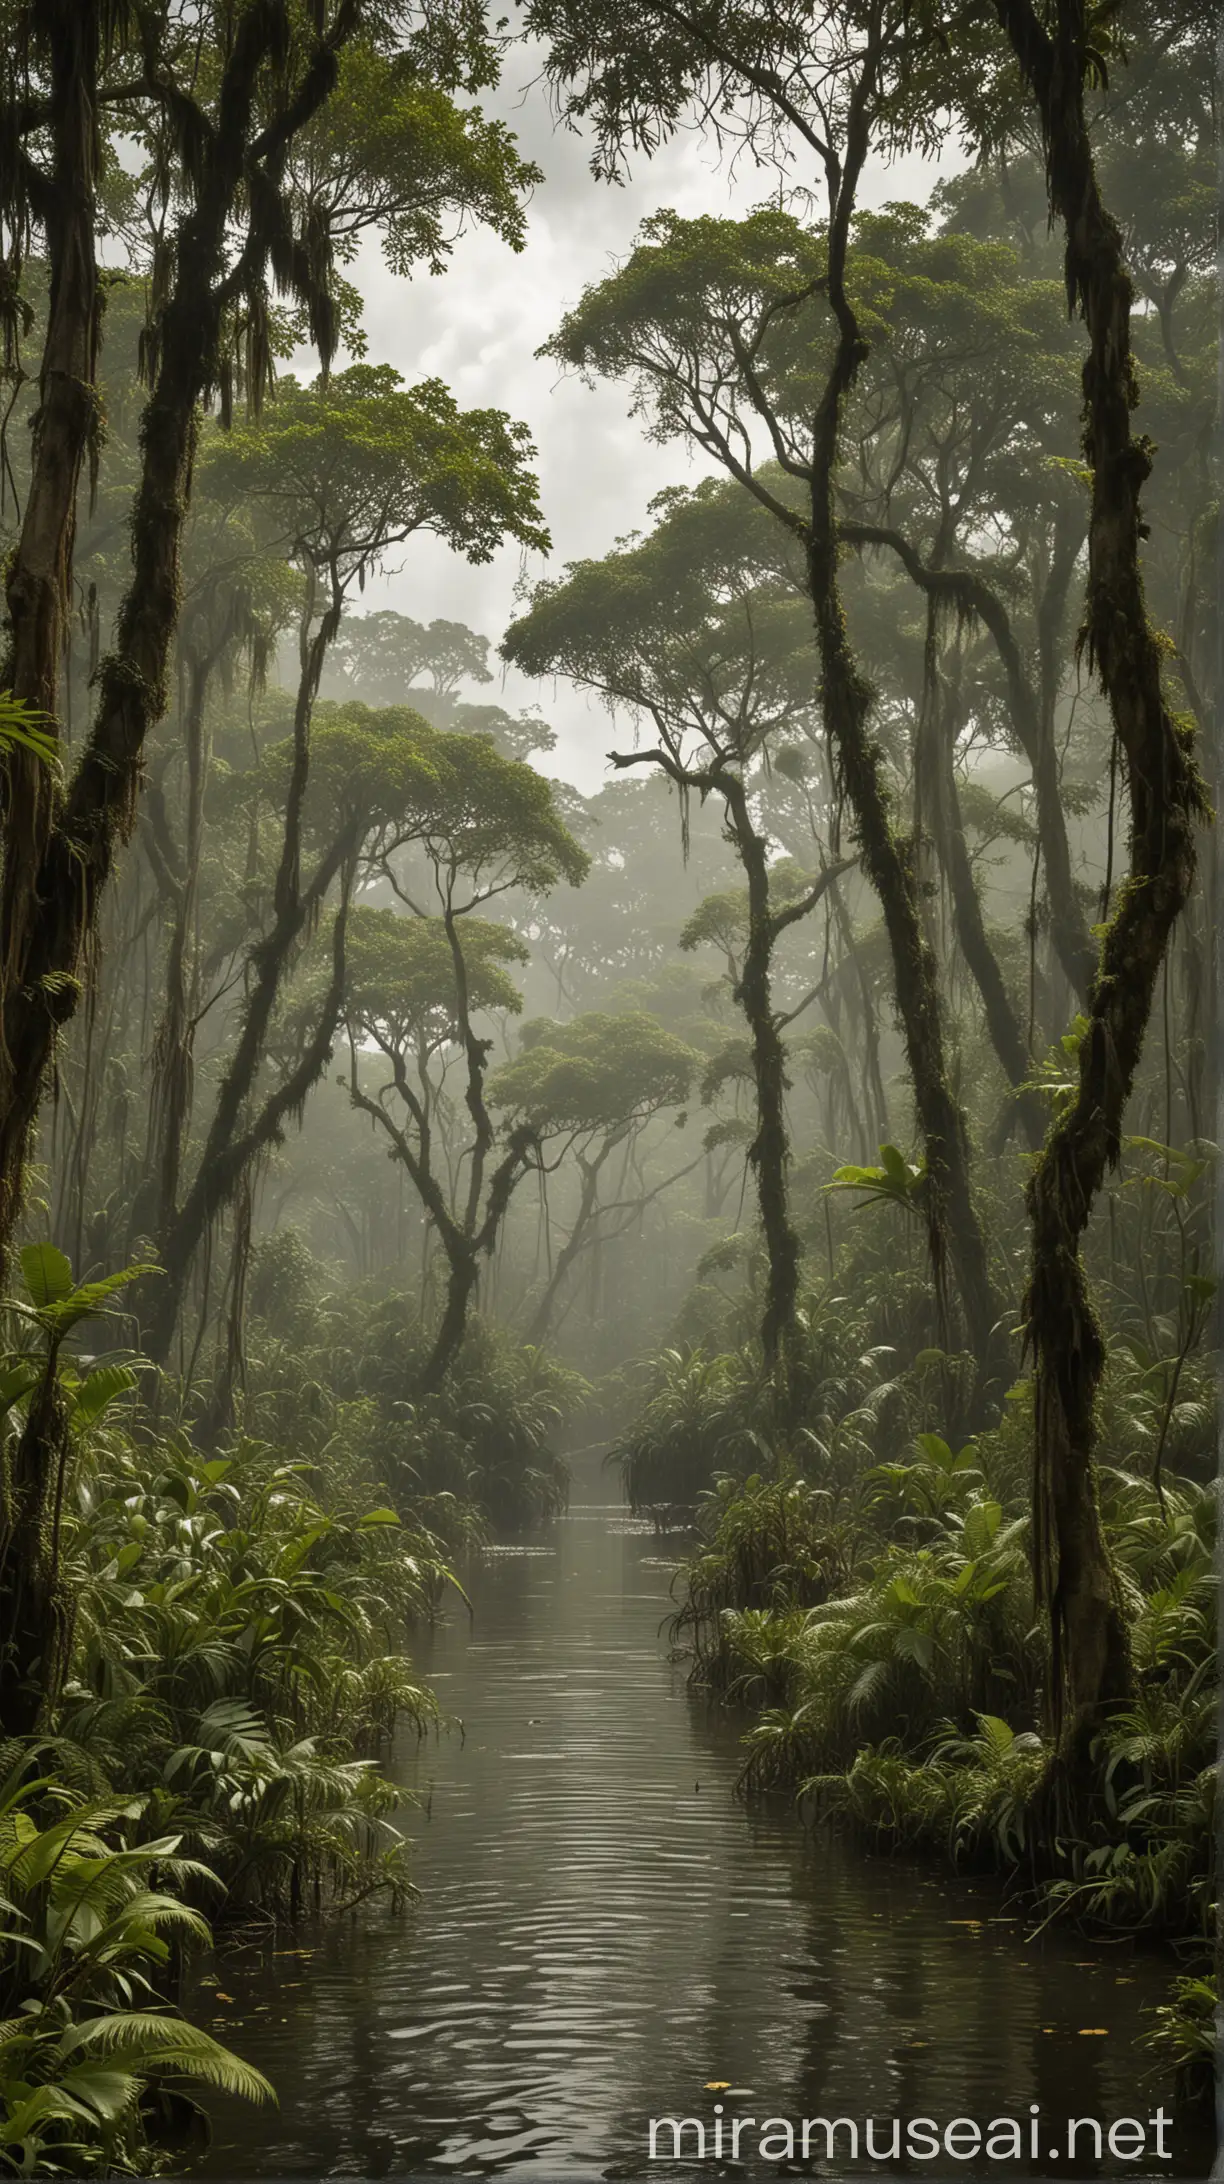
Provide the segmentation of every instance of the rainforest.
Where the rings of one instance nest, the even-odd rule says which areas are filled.
[[[609,2177],[933,2172],[903,2119],[926,2116],[958,2168],[1013,2173],[1124,2174],[1140,2127],[1161,2175],[1211,2168],[1218,1976],[1215,1880],[1219,623],[1217,23],[1201,0],[515,0],[0,0],[0,2175]],[[780,2163],[774,2117],[827,2119]]]

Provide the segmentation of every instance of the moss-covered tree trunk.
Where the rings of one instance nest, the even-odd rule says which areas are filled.
[[[159,1364],[169,1359],[195,1257],[217,1216],[232,1203],[261,1156],[275,1144],[326,1068],[342,1013],[346,964],[346,919],[355,875],[359,830],[353,828],[334,843],[303,894],[286,902],[268,935],[251,952],[252,985],[234,1053],[226,1072],[200,1161],[189,1190],[158,1241],[162,1278],[150,1281],[143,1333],[147,1353]],[[292,1069],[257,1103],[252,1103],[276,1004],[289,963],[332,886],[338,882],[339,902],[333,932],[331,972],[312,1024]]]
[[[821,703],[838,786],[849,803],[864,870],[880,900],[892,961],[896,1002],[925,1150],[931,1244],[936,1282],[943,1282],[945,1252],[952,1268],[983,1392],[1001,1394],[1009,1369],[1003,1308],[995,1290],[986,1242],[971,1186],[967,1128],[949,1084],[934,958],[922,930],[913,847],[895,828],[884,782],[882,756],[869,731],[874,694],[859,666],[849,637],[839,580],[839,539],[835,508],[835,479],[844,407],[867,351],[844,281],[855,195],[868,145],[868,117],[874,85],[866,63],[849,99],[845,146],[832,194],[826,291],[838,330],[835,354],[814,420],[807,550],[808,576],[819,644]]]
[[[48,62],[47,130],[51,149],[49,176],[27,166],[31,209],[44,228],[49,276],[47,315],[32,440],[31,475],[20,532],[8,566],[4,590],[11,635],[4,677],[13,694],[41,715],[52,733],[58,725],[60,675],[70,603],[78,492],[85,458],[96,424],[96,378],[100,303],[95,234],[99,141],[97,106],[100,29],[97,0],[47,0],[40,25]],[[58,793],[53,771],[35,755],[16,749],[7,760],[4,789],[3,872],[0,882],[0,1009],[27,984],[36,930],[48,909],[44,860],[57,815]],[[6,1033],[0,1039],[0,1113],[15,1109],[18,1125],[26,1103],[26,1060]],[[22,1164],[0,1157],[0,1241],[8,1234],[20,1197]]]
[[[1032,1071],[1029,1047],[988,935],[963,824],[955,770],[956,739],[965,715],[945,677],[939,656],[939,607],[933,595],[929,598],[926,669],[915,762],[916,783],[921,785],[921,815],[931,834],[948,892],[956,941],[980,997],[989,1039],[1001,1068],[1015,1096],[1012,1114],[1018,1116],[1033,1150],[1043,1142],[1047,1117],[1040,1095],[1023,1089]]]
[[[787,1182],[789,1154],[785,1103],[787,1084],[784,1047],[772,1002],[771,967],[779,927],[770,910],[766,841],[753,825],[742,778],[726,774],[718,783],[726,804],[731,831],[746,878],[748,897],[748,931],[736,996],[749,1026],[756,1102],[756,1131],[747,1156],[755,1176],[767,1259],[766,1291],[760,1330],[764,1365],[769,1374],[785,1363],[785,1351],[793,1329],[798,1291],[800,1246],[790,1215]]]
[[[1053,951],[1079,1007],[1086,1006],[1096,969],[1097,951],[1074,880],[1060,785],[1060,769],[1056,738],[1056,715],[1065,667],[1063,643],[1072,578],[1084,541],[1083,517],[1079,508],[1059,511],[1055,523],[1045,583],[1037,609],[1038,683],[1034,693],[1009,629],[1000,650],[1006,669],[1013,722],[1032,769],[1036,814]],[[994,611],[999,623],[1004,622],[1001,601]]]
[[[808,892],[780,908],[771,908],[767,840],[754,824],[740,761],[722,752],[706,767],[685,767],[669,752],[657,750],[633,756],[610,753],[614,765],[627,766],[643,762],[658,764],[683,793],[719,794],[727,814],[727,834],[743,867],[748,895],[748,934],[734,998],[745,1015],[752,1054],[757,1128],[747,1156],[755,1174],[767,1262],[766,1289],[760,1331],[765,1372],[776,1377],[784,1416],[800,1396],[788,1367],[787,1349],[795,1323],[801,1246],[789,1212],[786,1055],[780,1022],[772,1003],[772,963],[781,934],[808,914],[856,860],[843,858],[824,870]]]
[[[279,997],[297,953],[335,878],[350,864],[357,845],[351,827],[334,841],[308,888],[302,889],[300,868],[302,819],[309,778],[311,721],[327,652],[340,623],[341,600],[334,596],[316,628],[314,582],[309,583],[299,631],[299,678],[295,701],[293,745],[270,929],[249,949],[247,999],[236,1045],[227,1065],[197,1171],[180,1206],[177,1200],[178,1147],[171,1155],[176,1192],[164,1198],[158,1245],[164,1277],[153,1290],[145,1336],[151,1357],[162,1364],[168,1358],[194,1258],[217,1215],[232,1201],[258,1155],[276,1139],[282,1117],[299,1106],[325,1065],[339,1017],[343,993],[343,959],[329,986],[316,1030],[292,1075],[296,1095],[286,1104],[280,1086],[269,1096],[269,1119],[250,1117],[250,1108]],[[338,930],[342,941],[346,884]]]
[[[480,1261],[478,1250],[470,1239],[453,1227],[443,1238],[448,1270],[443,1311],[417,1384],[420,1394],[432,1394],[440,1388],[462,1345],[469,1316],[479,1285]]]
[[[901,533],[885,525],[842,524],[840,536],[857,547],[876,546],[890,549],[929,600],[941,602],[959,614],[979,620],[991,636],[1003,668],[1009,715],[1015,736],[1031,768],[1037,824],[1055,953],[1077,999],[1085,1004],[1096,965],[1096,952],[1075,887],[1062,800],[1054,729],[1058,683],[1053,638],[1061,624],[1057,598],[1068,582],[1078,547],[1061,532],[1039,617],[1040,688],[1035,686],[1002,597],[976,570],[928,566]]]
[[[1119,1158],[1123,1120],[1171,931],[1189,896],[1195,872],[1195,829],[1205,807],[1188,724],[1171,715],[1161,684],[1162,640],[1148,622],[1141,569],[1141,491],[1151,469],[1151,446],[1131,432],[1136,388],[1130,334],[1132,291],[1118,228],[1101,199],[1084,108],[1089,26],[1082,0],[1056,0],[1048,31],[1025,0],[996,0],[997,11],[1038,110],[1046,151],[1051,212],[1063,224],[1068,304],[1084,318],[1089,345],[1084,367],[1084,446],[1092,477],[1084,648],[1104,690],[1124,760],[1130,819],[1129,870],[1104,939],[1081,1050],[1077,1093],[1056,1122],[1029,1187],[1032,1269],[1026,1320],[1035,1376],[1034,1551],[1038,1595],[1050,1614],[1055,1664],[1053,1699],[1065,1757],[1079,1760],[1103,1711],[1126,1694],[1130,1681],[1127,1641],[1097,1506],[1093,1458],[1104,1349],[1078,1248],[1108,1168]]]
[[[356,3],[350,1],[306,68],[293,100],[264,128],[255,107],[265,65],[283,51],[288,19],[281,4],[247,8],[227,50],[215,125],[203,140],[191,203],[176,236],[170,290],[155,323],[153,385],[141,426],[141,471],[133,512],[131,577],[118,616],[113,646],[100,665],[92,732],[33,871],[29,896],[36,907],[23,948],[0,991],[0,1050],[7,1075],[0,1104],[0,1270],[8,1254],[22,1199],[24,1167],[57,1036],[79,1005],[83,956],[117,852],[134,824],[145,738],[165,712],[167,667],[178,618],[180,548],[189,497],[201,397],[220,365],[223,326],[240,293],[229,263],[235,209],[253,179],[252,145],[258,146],[263,183],[242,260],[242,279],[257,287],[270,251],[282,249],[281,213],[272,180],[294,135],[307,124],[334,87],[337,50],[356,28]]]
[[[0,1645],[0,1723],[6,1736],[28,1736],[35,1732],[60,1689],[68,1666],[73,1615],[60,1573],[60,1526],[71,1437],[57,1371],[57,1351],[53,1346],[32,1395],[25,1422],[0,1457],[0,1480],[3,1490],[0,1524],[0,1599],[3,1603],[3,1641]]]
[[[180,870],[166,872],[166,883],[172,887],[172,917],[166,958],[164,1007],[153,1041],[145,1186],[138,1195],[152,1215],[153,1233],[165,1233],[177,1207],[182,1153],[190,1124],[194,1076],[194,967],[195,929],[203,839],[203,814],[206,767],[204,718],[212,658],[192,653],[181,665],[187,687],[181,723],[187,774],[185,837]]]

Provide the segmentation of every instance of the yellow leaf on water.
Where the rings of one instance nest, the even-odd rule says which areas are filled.
[[[1079,2037],[1087,2036],[1091,2037],[1104,2036],[1108,2036],[1108,2028],[1079,2028]]]
[[[710,2091],[725,2091],[730,2089],[731,2081],[708,2081],[703,2089]]]

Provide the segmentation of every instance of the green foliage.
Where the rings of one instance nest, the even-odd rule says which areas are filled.
[[[583,1381],[540,1350],[516,1344],[495,1328],[479,1321],[469,1329],[464,1346],[437,1394],[398,1403],[394,1471],[404,1490],[423,1496],[428,1506],[445,1495],[470,1504],[499,1531],[521,1529],[557,1515],[566,1506],[569,1468],[551,1443],[564,1422],[578,1410],[586,1391]]]
[[[78,1284],[66,1255],[45,1243],[22,1250],[25,1299],[12,1306],[46,1355],[16,1354],[0,1384],[9,1411],[38,1404],[72,1436],[60,1455],[53,1539],[67,1601],[67,1675],[48,1701],[39,1735],[0,1752],[8,1776],[0,1806],[0,2167],[24,2174],[150,2167],[153,2094],[176,2079],[260,2099],[270,2091],[257,2073],[166,2008],[182,1949],[211,1939],[199,1902],[222,1897],[225,1915],[293,1916],[312,1900],[351,1905],[380,1890],[398,1901],[410,1891],[405,1840],[391,1818],[398,1797],[368,1757],[406,1720],[422,1732],[438,1715],[401,1650],[409,1622],[430,1613],[449,1575],[435,1537],[308,1469],[246,1439],[213,1458],[143,1422],[138,1438],[117,1421],[115,1402],[136,1392],[136,1368],[116,1355],[84,1364],[64,1348],[144,1267]]]
[[[430,1534],[401,1525],[393,1512],[318,1497],[306,1467],[242,1440],[229,1455],[205,1460],[185,1440],[133,1445],[112,1436],[82,1473],[66,1551],[78,1605],[75,1662],[59,1717],[61,1765],[74,1750],[79,1768],[151,1793],[160,1818],[202,1851],[228,1888],[228,1907],[297,1908],[304,1886],[328,1887],[338,1898],[406,1887],[402,1842],[385,1817],[395,1799],[359,1753],[385,1742],[399,1718],[423,1728],[435,1718],[433,1698],[414,1681],[401,1650],[409,1621],[428,1612],[448,1573]]]
[[[1012,1866],[1024,1861],[1030,1833],[1030,1807],[1048,1763],[1048,1748],[1032,1731],[1016,1731],[1000,1716],[981,1714],[969,1734],[938,1733],[926,1754],[916,1760],[903,1740],[892,1738],[861,1748],[844,1774],[812,1775],[801,1786],[801,1794],[819,1809],[846,1816],[878,1842],[940,1848],[954,1860],[972,1859]]]
[[[18,2174],[136,2172],[151,2167],[147,2105],[150,2091],[177,2080],[256,2100],[272,2097],[266,2079],[205,2033],[163,2007],[159,1991],[175,1946],[210,1939],[206,1921],[181,1898],[185,1888],[217,1889],[211,1869],[180,1854],[181,1836],[146,1832],[147,1801],[138,1797],[79,1802],[57,1793],[18,1756],[0,1796],[0,2172]]]
[[[717,1473],[738,1459],[745,1462],[756,1445],[752,1422],[754,1386],[742,1361],[732,1356],[673,1350],[663,1352],[655,1366],[656,1387],[635,1419],[631,1432],[613,1451],[632,1511],[658,1511],[662,1522],[693,1509]]]
[[[311,761],[304,815],[307,832],[323,845],[354,825],[377,838],[388,831],[410,830],[420,815],[429,814],[441,780],[433,758],[432,733],[421,717],[408,707],[369,708],[354,701],[342,706],[322,705],[316,709],[311,728]],[[283,810],[286,786],[293,767],[293,739],[273,743],[265,754],[255,784],[277,811]]]
[[[423,1042],[428,1050],[458,1038],[456,972],[450,944],[442,918],[416,917],[360,906],[351,913],[348,934],[349,977],[347,1007],[353,1021],[395,1051]],[[470,916],[463,924],[463,950],[470,1008],[519,1014],[523,997],[504,966],[529,960],[524,943],[505,927]]]
[[[57,1349],[64,1339],[81,1321],[105,1311],[111,1298],[132,1282],[157,1271],[148,1264],[134,1264],[105,1277],[80,1285],[75,1282],[70,1261],[64,1253],[48,1242],[23,1245],[19,1258],[29,1305],[14,1299],[12,1308],[28,1318],[51,1349]]]
[[[935,1542],[920,1548],[888,1547],[868,1564],[867,1583],[811,1609],[793,1636],[790,1651],[796,1705],[789,1714],[766,1714],[749,1735],[745,1779],[754,1786],[794,1778],[794,1770],[850,1762],[858,1746],[895,1733],[907,1746],[922,1741],[951,1701],[958,1713],[970,1713],[1001,1697],[1016,1705],[1032,1694],[1031,1611],[1021,1525],[1004,1526],[998,1504],[976,1501]],[[737,1657],[737,1620],[732,1614],[722,1637],[733,1668]]]
[[[347,693],[372,706],[387,706],[403,703],[412,687],[427,676],[434,695],[450,696],[462,680],[486,685],[494,680],[487,664],[489,641],[460,623],[436,618],[427,627],[393,610],[381,610],[346,619],[333,642],[330,670],[343,676]]]
[[[1208,1935],[1214,1913],[1215,1583],[1212,1566],[1214,1507],[1209,1490],[1172,1477],[1159,1497],[1149,1480],[1117,1467],[1103,1471],[1103,1513],[1127,1608],[1137,1686],[1134,1703],[1112,1714],[1094,1752],[1095,1801],[1051,1843],[1043,1802],[1049,1795],[1051,1750],[1040,1729],[1045,1643],[1033,1616],[1022,1467],[1013,1470],[1012,1441],[1025,1425],[1018,1415],[958,1450],[940,1434],[920,1429],[894,1458],[844,1469],[829,1463],[837,1442],[808,1430],[792,1443],[799,1470],[778,1464],[775,1478],[724,1476],[703,1512],[704,1545],[682,1569],[676,1631],[692,1645],[696,1675],[757,1714],[745,1734],[744,1788],[794,1787],[820,1812],[849,1821],[879,1841],[929,1847],[957,1859],[1025,1872],[1042,1913],[1108,1928]],[[735,1412],[713,1406],[704,1431],[729,1430]]]
[[[742,763],[759,748],[766,733],[811,712],[810,632],[803,604],[787,581],[771,574],[768,535],[760,513],[740,487],[708,479],[692,490],[667,492],[651,504],[656,523],[646,537],[623,543],[602,560],[570,564],[561,578],[536,587],[528,611],[512,624],[502,643],[503,656],[528,674],[564,674],[619,704],[663,714],[678,732],[690,730],[730,747]]]
[[[677,1637],[690,1631],[704,1677],[740,1698],[760,1697],[761,1680],[772,1699],[779,1699],[793,1686],[793,1645],[808,1609],[845,1583],[855,1568],[862,1537],[853,1515],[839,1509],[836,1494],[785,1473],[772,1479],[753,1472],[743,1482],[724,1474],[704,1499],[700,1515],[707,1544],[684,1570],[685,1597],[673,1627]]]
[[[1157,2008],[1147,2037],[1149,2045],[1161,2059],[1173,2064],[1181,2093],[1191,2099],[1210,2101],[1215,2090],[1219,2007],[1216,1977],[1189,1973],[1174,1980],[1171,2001]]]
[[[575,888],[584,880],[590,860],[563,822],[548,782],[525,761],[506,759],[485,736],[432,732],[428,756],[437,775],[429,806],[414,836],[442,867],[464,873],[477,890],[514,886],[545,895],[563,880]]]
[[[682,1106],[688,1096],[699,1057],[650,1016],[636,1011],[613,1015],[593,1011],[564,1025],[544,1018],[523,1025],[518,1056],[495,1073],[489,1084],[489,1102],[529,1121],[540,1134],[566,1132],[585,1138],[596,1132],[625,1133],[633,1124],[663,1109]]]
[[[705,897],[681,929],[678,946],[686,952],[693,952],[702,945],[711,945],[734,959],[742,949],[748,933],[749,911],[747,890],[740,888]]]
[[[0,692],[0,759],[15,751],[25,751],[53,770],[59,770],[59,751],[57,736],[30,707],[7,692]]]
[[[871,1202],[890,1203],[908,1213],[916,1212],[925,1176],[924,1166],[908,1161],[894,1144],[880,1146],[880,1162],[877,1166],[843,1165],[836,1170],[830,1188],[851,1189],[861,1193],[859,1204],[865,1205]]]
[[[269,410],[212,442],[205,481],[214,498],[255,499],[270,534],[283,540],[286,551],[328,569],[345,587],[390,547],[421,530],[432,531],[472,561],[487,561],[506,535],[543,551],[549,542],[540,518],[535,479],[525,466],[533,451],[526,428],[494,410],[462,412],[443,383],[433,379],[407,389],[392,367],[358,364],[308,388],[288,378]]]
[[[474,108],[460,106],[439,83],[430,81],[408,54],[389,55],[370,39],[354,41],[344,54],[334,91],[302,142],[299,170],[311,214],[325,220],[341,261],[351,261],[363,232],[378,230],[389,269],[405,277],[422,261],[434,274],[444,270],[455,242],[469,221],[480,221],[517,251],[525,235],[524,199],[541,176],[538,168],[518,155],[512,133]],[[359,196],[352,189],[354,172],[363,178]]]
[[[556,1513],[566,1504],[569,1471],[553,1443],[584,1398],[584,1381],[541,1350],[513,1343],[501,1330],[477,1319],[470,1324],[458,1356],[440,1389],[424,1398],[419,1391],[420,1366],[428,1347],[418,1299],[410,1294],[351,1292],[320,1297],[309,1333],[287,1342],[257,1335],[251,1364],[247,1426],[274,1441],[295,1444],[336,1491],[384,1494],[412,1510],[433,1539],[459,1552],[491,1524],[517,1530]],[[426,1541],[411,1550],[423,1591],[410,1612],[433,1603],[447,1574]]]
[[[779,341],[785,349],[797,323],[811,345],[815,295],[824,269],[823,239],[813,235],[789,211],[764,206],[740,221],[703,216],[687,220],[668,210],[645,220],[636,247],[618,271],[586,293],[547,346],[547,354],[584,372],[629,379],[660,438],[686,431],[702,396],[713,392],[712,412],[721,422],[749,400],[737,367],[733,328],[750,338],[772,322],[776,338],[756,360],[766,399],[797,419],[820,365],[820,349],[810,359],[805,386],[791,383],[781,395],[772,365]]]

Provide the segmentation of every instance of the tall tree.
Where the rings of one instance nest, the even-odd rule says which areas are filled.
[[[521,939],[479,915],[486,905],[515,889],[544,895],[563,880],[576,887],[585,875],[589,860],[557,816],[547,783],[525,763],[503,759],[485,738],[433,732],[427,743],[435,779],[427,814],[385,842],[379,864],[407,915],[383,913],[359,926],[361,955],[347,1003],[351,1097],[382,1132],[410,1178],[441,1245],[447,1264],[446,1297],[420,1381],[424,1392],[439,1387],[460,1346],[484,1261],[494,1249],[514,1190],[536,1155],[531,1125],[516,1124],[499,1156],[486,1090],[492,1041],[477,1028],[480,1012],[494,1005],[515,1013],[522,1001],[502,966],[525,957]],[[435,1071],[456,1063],[467,1117],[465,1142],[442,1158],[437,1113],[443,1092]],[[363,1040],[371,1041],[391,1069],[390,1081],[372,1091],[364,1078],[360,1057]]]
[[[629,1191],[625,1182],[642,1134],[656,1117],[685,1107],[700,1056],[645,1012],[625,1011],[619,1013],[591,1012],[564,1024],[540,1018],[522,1026],[519,1053],[495,1073],[489,1084],[489,1103],[529,1126],[537,1144],[540,1173],[554,1173],[572,1160],[580,1176],[577,1202],[560,1250],[553,1258],[549,1226],[548,1275],[526,1322],[525,1339],[533,1345],[544,1341],[572,1270],[584,1252],[641,1221],[647,1205],[699,1163],[695,1161],[653,1187]],[[620,1154],[616,1198],[601,1197],[602,1177]]]
[[[120,134],[147,154],[149,320],[142,355],[149,386],[131,527],[131,576],[99,675],[92,727],[72,778],[58,797],[24,769],[9,823],[0,938],[0,1261],[8,1249],[21,1206],[23,1167],[57,1033],[78,1006],[82,961],[118,848],[133,824],[145,741],[166,707],[167,673],[178,613],[180,544],[191,488],[201,402],[214,397],[227,415],[236,383],[257,403],[268,380],[275,337],[271,288],[284,295],[327,366],[345,298],[335,262],[372,226],[399,271],[423,256],[437,266],[467,214],[492,220],[516,248],[521,242],[521,195],[536,172],[517,160],[505,131],[452,109],[449,94],[495,81],[496,48],[472,12],[444,3],[420,16],[402,1],[326,0],[305,11],[293,0],[201,0],[183,9],[128,8],[117,0],[68,0],[50,11],[10,8],[9,98],[0,115],[8,140],[12,233],[23,241],[38,222],[62,258],[53,287],[39,445],[28,548],[15,595],[14,651],[43,663],[20,674],[44,704],[70,577],[77,480],[96,413],[98,180],[107,138]],[[326,126],[328,102],[361,65],[370,124],[361,156]],[[411,107],[415,88],[417,129],[373,125],[398,95]],[[37,156],[51,121],[51,168]]]
[[[242,1026],[223,1075],[199,1166],[181,1204],[167,1205],[158,1246],[167,1278],[157,1286],[147,1335],[154,1357],[166,1358],[190,1265],[217,1213],[231,1200],[269,1133],[248,1114],[280,992],[330,887],[340,882],[342,908],[356,876],[361,819],[357,812],[331,831],[323,855],[309,877],[302,874],[303,833],[312,768],[312,719],[324,663],[349,598],[394,546],[425,530],[475,561],[485,560],[507,534],[536,547],[544,544],[525,430],[495,411],[461,412],[439,382],[405,390],[392,369],[355,366],[311,390],[289,384],[263,419],[216,441],[208,467],[208,490],[219,501],[254,502],[271,537],[280,544],[303,579],[291,758],[281,816],[281,839],[267,926],[250,945]],[[337,1018],[343,968],[293,1077],[291,1095],[279,1086],[274,1096],[278,1114],[296,1110],[325,1062]],[[239,1141],[250,1145],[244,1162],[234,1156]]]
[[[271,262],[312,313],[316,332],[329,347],[332,321],[324,267],[296,234],[283,189],[285,160],[294,136],[322,105],[334,83],[338,53],[354,33],[359,15],[355,0],[340,0],[304,40],[293,35],[286,0],[251,0],[219,51],[213,98],[203,99],[173,77],[173,54],[150,27],[141,97],[153,102],[178,153],[166,173],[166,189],[179,209],[160,249],[148,350],[151,390],[143,427],[143,463],[132,523],[132,575],[111,648],[101,665],[95,717],[81,759],[9,909],[9,926],[0,941],[0,1258],[7,1249],[20,1208],[24,1161],[57,1031],[77,1006],[81,957],[113,859],[133,820],[144,739],[165,706],[167,665],[177,617],[179,548],[195,450],[198,402],[220,373],[225,336],[239,301],[255,306]],[[91,132],[99,127],[96,105],[87,118]]]
[[[718,797],[748,891],[747,935],[735,991],[752,1039],[758,1126],[748,1155],[755,1173],[769,1269],[760,1335],[766,1370],[786,1369],[798,1295],[799,1243],[788,1209],[785,1052],[771,990],[771,966],[779,939],[811,911],[852,859],[825,866],[822,844],[812,845],[821,870],[780,898],[771,885],[768,825],[754,808],[755,784],[771,737],[793,726],[810,708],[810,670],[800,603],[787,591],[759,578],[752,532],[716,495],[673,496],[651,536],[598,562],[573,565],[561,583],[540,587],[529,612],[508,631],[502,650],[514,664],[535,674],[561,671],[650,722],[659,741],[638,751],[609,754],[616,767],[657,766],[676,787],[684,810],[690,798]]]
[[[87,452],[98,433],[96,384],[101,312],[97,252],[102,141],[98,88],[107,48],[120,40],[132,11],[100,0],[54,0],[50,7],[7,9],[0,66],[0,131],[5,141],[0,208],[9,236],[4,323],[5,360],[12,366],[28,333],[21,293],[26,255],[40,233],[46,251],[47,301],[32,438],[32,461],[20,531],[6,571],[5,594],[10,639],[5,678],[15,695],[54,728],[70,596],[78,488]],[[0,989],[19,977],[38,909],[37,875],[57,809],[57,773],[19,750],[7,754],[0,912]]]
[[[846,292],[853,186],[866,154],[865,120],[854,120],[855,148],[844,197],[826,235],[810,236],[784,210],[764,209],[740,223],[656,215],[623,269],[585,295],[548,347],[573,367],[627,380],[658,431],[689,436],[767,510],[801,558],[818,637],[820,712],[832,763],[835,808],[848,805],[864,872],[880,900],[892,958],[895,996],[925,1151],[930,1249],[936,1282],[942,1287],[950,1259],[971,1347],[978,1362],[984,1404],[999,1398],[1008,1369],[1005,1318],[972,1185],[965,1116],[953,1095],[935,958],[923,925],[914,841],[896,825],[882,751],[870,731],[874,692],[857,660],[843,603],[835,491],[846,405],[866,349]],[[884,34],[873,12],[867,45],[845,78],[860,85],[855,114],[880,63],[875,42]],[[761,457],[762,434],[774,468]]]
[[[1034,1252],[1025,1320],[1035,1373],[1034,1554],[1038,1595],[1049,1610],[1054,1651],[1053,1694],[1065,1758],[1081,1767],[1103,1710],[1126,1696],[1131,1682],[1126,1629],[1101,1528],[1093,1460],[1105,1349],[1080,1255],[1080,1242],[1108,1170],[1120,1159],[1123,1122],[1172,931],[1190,896],[1195,870],[1197,829],[1207,802],[1194,759],[1194,721],[1173,711],[1164,689],[1165,642],[1148,617],[1142,566],[1142,494],[1152,468],[1152,444],[1134,433],[1132,415],[1139,397],[1131,334],[1134,288],[1119,227],[1102,197],[1088,116],[1088,88],[1101,74],[1094,24],[1081,0],[1056,0],[1046,20],[1024,0],[996,0],[997,11],[1039,118],[1052,214],[1063,226],[1067,307],[1082,318],[1089,340],[1083,372],[1084,451],[1092,479],[1085,637],[1088,656],[1106,696],[1124,768],[1130,820],[1129,873],[1105,932],[1079,1055],[1078,1087],[1057,1118],[1028,1190]]]

